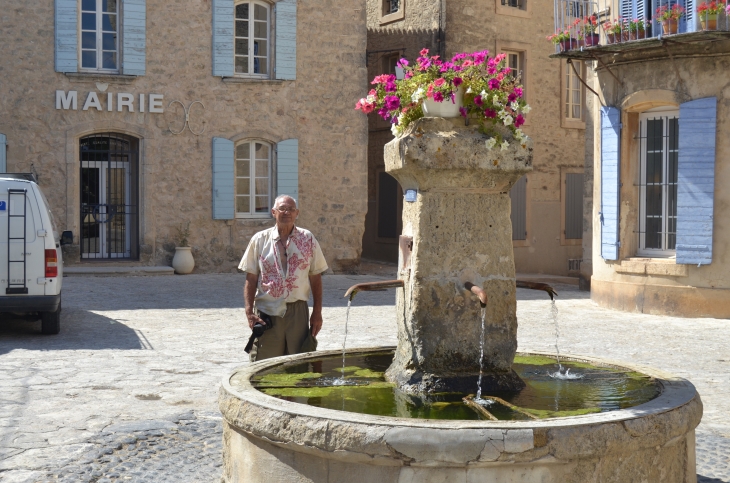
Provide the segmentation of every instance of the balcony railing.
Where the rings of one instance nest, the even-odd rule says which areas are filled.
[[[616,0],[554,0],[556,40],[555,53],[579,50],[601,45],[603,46],[638,41],[649,38],[669,37],[673,35],[694,32],[730,31],[730,11],[726,10],[730,0]]]

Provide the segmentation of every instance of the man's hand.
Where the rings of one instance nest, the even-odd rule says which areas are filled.
[[[249,328],[253,330],[254,325],[258,324],[265,325],[266,325],[266,323],[256,315],[253,312],[249,313],[247,311],[246,316],[248,320]]]
[[[310,317],[310,328],[312,336],[316,337],[320,331],[323,323],[322,315],[320,310],[313,310],[313,311]]]

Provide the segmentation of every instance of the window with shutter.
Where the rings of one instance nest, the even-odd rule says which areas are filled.
[[[297,31],[297,5],[296,0],[280,0],[275,7],[276,29],[276,44],[275,75],[276,79],[287,80],[296,80],[296,53]]]
[[[273,199],[272,195],[272,146],[268,143],[256,140],[250,140],[239,143],[236,147],[235,155],[236,199],[236,218],[270,217]]]
[[[515,184],[510,191],[511,206],[512,240],[527,240],[526,220],[527,216],[527,177],[523,175]]]
[[[234,76],[234,0],[213,0],[212,5],[212,33],[213,37],[212,41],[213,71],[213,76],[230,77]]]
[[[81,71],[89,71],[111,73],[118,73],[119,65],[119,2],[115,0],[81,0],[80,45]]]
[[[215,137],[214,136],[212,148],[212,163],[213,171],[212,190],[213,212],[213,219],[224,219],[226,220],[235,218],[235,211],[234,200],[235,196],[234,185],[235,178],[234,165],[234,143],[228,139]]]
[[[265,3],[256,1],[249,1],[236,4],[235,9],[235,41],[234,52],[235,74],[244,76],[268,78],[269,70],[269,58],[270,44],[269,40],[270,20],[269,6]]]
[[[78,7],[77,0],[55,0],[54,18],[55,26],[55,68],[56,72],[77,72],[78,68]]]
[[[134,75],[138,76],[145,75],[146,71],[146,0],[124,0],[122,6],[123,15],[121,28],[122,32],[123,53],[122,64],[122,73],[126,75]]]
[[[717,100],[715,96],[691,101],[680,105],[679,121],[677,201],[676,252],[676,263],[695,264],[710,264],[712,260],[712,253],[714,210],[714,191]]]
[[[620,116],[620,109],[613,107],[601,107],[601,200],[599,217],[601,225],[601,256],[606,260],[617,260],[619,244],[619,197],[620,181],[619,177],[620,169],[620,135],[621,131]]]

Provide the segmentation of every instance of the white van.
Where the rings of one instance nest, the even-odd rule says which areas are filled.
[[[56,334],[60,331],[61,292],[63,269],[61,243],[47,200],[30,174],[0,174],[0,311],[41,318],[43,334]],[[64,242],[68,242],[70,232],[64,232]]]

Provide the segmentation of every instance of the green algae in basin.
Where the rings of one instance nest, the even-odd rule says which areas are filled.
[[[373,415],[429,419],[476,420],[483,417],[461,401],[468,394],[454,393],[439,393],[421,397],[405,394],[384,379],[384,371],[392,364],[393,352],[389,351],[350,355],[347,359],[343,380],[342,357],[334,356],[293,364],[283,364],[256,374],[251,380],[252,385],[270,396],[312,406]],[[623,409],[645,403],[658,395],[660,391],[659,385],[651,378],[643,374],[608,366],[597,366],[584,362],[563,361],[563,367],[580,378],[567,380],[552,378],[558,367],[554,359],[543,356],[517,355],[513,368],[526,383],[526,387],[518,392],[505,392],[482,395],[486,400],[490,395],[500,398],[516,408],[494,401],[484,407],[499,420],[525,420],[534,417],[538,419],[573,416]],[[242,382],[234,375],[230,381],[234,388]]]

